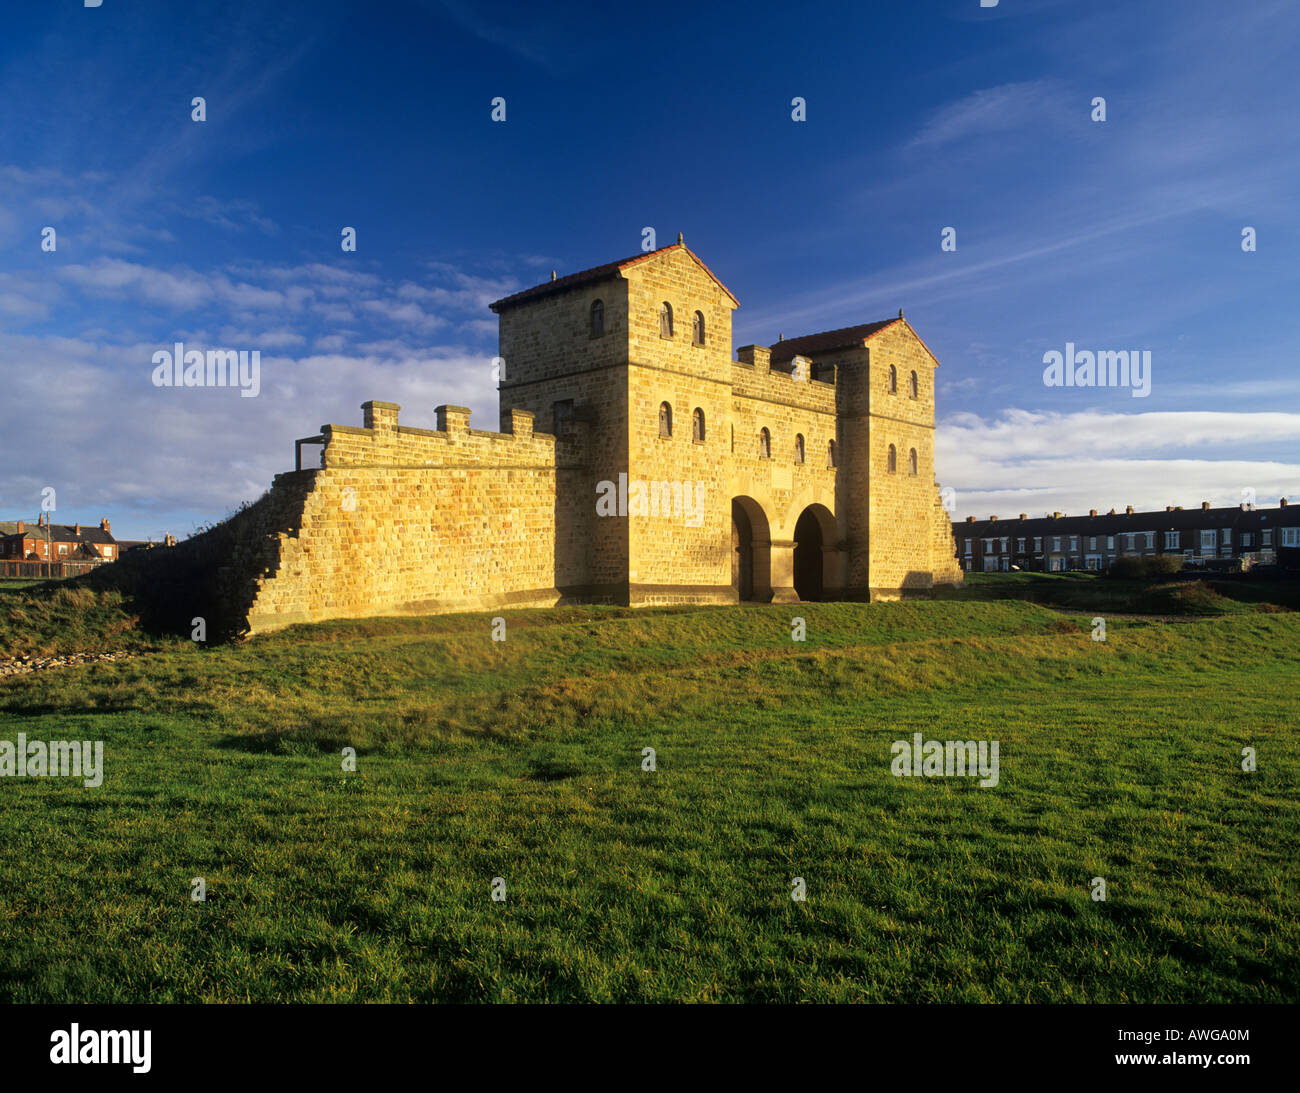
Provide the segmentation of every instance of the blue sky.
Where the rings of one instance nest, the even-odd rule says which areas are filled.
[[[358,424],[363,399],[400,401],[405,422],[431,426],[435,404],[468,404],[481,427],[496,427],[494,299],[532,283],[638,252],[645,225],[665,244],[679,232],[738,297],[736,346],[905,314],[939,358],[937,478],[955,490],[955,516],[1237,502],[1246,488],[1264,505],[1300,493],[1300,218],[1300,14],[1291,3],[1092,3],[1021,0],[811,5],[658,5],[652,8],[438,2],[172,4],[63,1],[10,9],[0,48],[0,451],[0,517],[34,517],[44,486],[56,487],[59,522],[111,520],[119,538],[185,534],[261,493],[293,461],[292,441],[328,422]],[[153,387],[151,354],[181,340],[189,347],[261,350],[262,393]],[[1044,353],[1077,348],[1152,352],[1152,390],[1045,387]],[[340,251],[341,227],[357,228],[357,252]],[[492,97],[506,98],[507,121],[491,122]],[[794,96],[807,100],[807,122],[790,120]],[[1107,121],[1091,121],[1093,97],[1106,98]],[[207,121],[191,121],[193,97],[206,99]],[[41,250],[43,228],[56,228],[57,251]],[[956,250],[940,250],[943,228],[956,228]],[[1257,230],[1256,252],[1240,247],[1246,226]]]

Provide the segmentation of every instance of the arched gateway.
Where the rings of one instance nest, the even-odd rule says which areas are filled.
[[[771,601],[770,565],[771,543],[769,522],[760,504],[751,497],[743,496],[732,499],[732,585],[739,601],[767,602]]]

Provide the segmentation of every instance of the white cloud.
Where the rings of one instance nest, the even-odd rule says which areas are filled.
[[[910,143],[909,147],[938,147],[973,136],[983,136],[995,132],[1021,129],[1033,122],[1047,119],[1059,113],[1064,94],[1062,85],[1057,81],[1044,80],[1017,82],[978,90],[935,111]]]
[[[1300,463],[1277,459],[1243,457],[1241,451],[1256,452],[1269,443],[1288,450],[1300,436],[1300,414],[1207,412],[1114,414],[1094,411],[1066,414],[1011,409],[992,421],[964,413],[944,419],[936,433],[936,462],[939,480],[956,491],[956,514],[961,517],[1059,511],[1073,513],[1114,508],[1161,509],[1168,505],[1194,506],[1205,500],[1216,506],[1239,504],[1245,489],[1253,490],[1259,504],[1274,503],[1279,496],[1300,497]]]

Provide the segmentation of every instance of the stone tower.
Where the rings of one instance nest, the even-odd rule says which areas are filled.
[[[933,483],[935,358],[903,318],[742,348],[732,360],[730,315],[738,300],[682,241],[670,246],[537,285],[491,305],[500,318],[501,414],[529,410],[540,429],[584,434],[585,465],[557,477],[557,508],[573,541],[557,544],[557,572],[564,556],[562,595],[622,603],[772,601],[888,598],[941,581],[960,581],[949,524]],[[601,517],[596,511],[602,483],[625,483],[632,497],[626,511]],[[637,511],[637,486],[644,488],[650,511]]]

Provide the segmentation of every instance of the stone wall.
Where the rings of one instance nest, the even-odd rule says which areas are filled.
[[[506,435],[469,429],[469,411],[459,407],[438,407],[436,430],[402,427],[394,403],[365,403],[364,427],[325,426],[321,470],[315,471],[296,526],[278,535],[278,564],[258,580],[247,623],[253,632],[303,621],[391,613],[489,609],[511,605],[545,606],[559,602],[558,582],[582,580],[581,567],[565,561],[562,552],[580,537],[557,509],[556,474],[577,474],[577,442],[532,432],[532,415],[516,410]],[[289,483],[281,475],[271,493]]]

